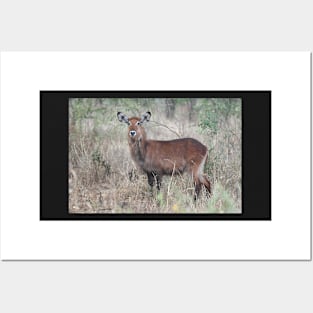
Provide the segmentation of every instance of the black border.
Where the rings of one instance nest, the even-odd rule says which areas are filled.
[[[271,220],[271,91],[40,91],[40,220]],[[242,120],[243,124],[242,133],[242,214],[237,214],[100,214],[68,214],[68,102],[69,98],[81,98],[242,98]]]

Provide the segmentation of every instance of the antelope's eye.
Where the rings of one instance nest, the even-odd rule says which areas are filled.
[[[139,126],[140,125],[140,121],[137,121],[136,124],[137,125]]]

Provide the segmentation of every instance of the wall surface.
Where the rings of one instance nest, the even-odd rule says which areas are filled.
[[[230,312],[312,312],[313,262],[307,262],[158,262],[48,262],[0,262],[0,311],[5,312],[164,312]],[[0,50],[5,51],[66,51],[70,50],[147,51],[205,51],[209,50],[218,51],[276,51],[280,50],[295,51],[313,51],[313,40],[312,1],[283,2],[266,0],[258,3],[249,1],[230,1],[222,0],[212,4],[208,1],[137,1],[63,1],[57,0],[49,3],[36,0],[24,1],[18,0],[14,1],[2,0],[0,6]]]

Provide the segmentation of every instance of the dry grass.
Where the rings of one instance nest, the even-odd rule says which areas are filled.
[[[116,117],[117,111],[138,115],[136,109],[125,108],[125,104],[118,101],[113,103],[105,99],[95,99],[77,102],[77,99],[71,99],[70,106],[69,153],[69,213],[76,213],[212,213],[239,213],[241,209],[241,118],[231,117],[217,132],[201,131],[198,125],[198,120],[196,116],[190,121],[186,117],[186,109],[183,105],[177,107],[173,118],[167,119],[160,99],[158,103],[150,103],[141,113],[148,110],[152,112],[152,120],[144,126],[149,138],[164,140],[180,137],[194,137],[208,147],[209,157],[205,170],[208,175],[213,186],[212,198],[208,198],[203,191],[196,204],[193,200],[194,187],[191,179],[188,175],[169,177],[164,176],[161,192],[151,194],[146,175],[136,170],[130,155],[127,139],[127,126],[119,122]],[[82,116],[77,117],[80,108],[84,108],[89,105],[89,113]]]

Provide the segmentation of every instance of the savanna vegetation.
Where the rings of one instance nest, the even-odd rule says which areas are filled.
[[[241,99],[177,99],[169,98],[165,99],[145,98],[132,99],[124,98],[76,98],[69,101],[69,213],[231,213],[241,213]],[[146,130],[148,139],[165,140],[188,137],[195,138],[208,148],[208,159],[204,171],[207,175],[212,185],[212,194],[210,198],[203,191],[197,202],[193,200],[194,188],[192,180],[188,175],[164,176],[160,192],[155,191],[151,194],[146,175],[138,170],[131,159],[127,139],[127,125],[118,121],[117,114],[120,110],[129,116],[138,116],[147,111],[152,112],[151,120],[143,125]]]

